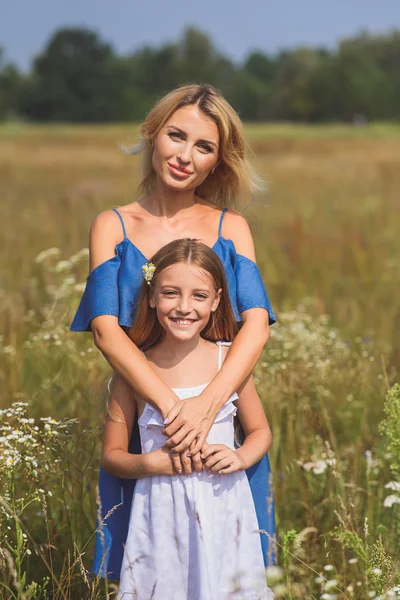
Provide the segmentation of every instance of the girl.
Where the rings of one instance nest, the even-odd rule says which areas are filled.
[[[202,447],[218,411],[251,373],[269,337],[269,326],[275,318],[256,263],[252,236],[244,218],[230,208],[237,202],[246,205],[259,182],[246,157],[246,146],[241,122],[234,110],[216,90],[206,85],[188,85],[176,89],[160,100],[149,114],[141,127],[141,143],[130,151],[143,154],[141,199],[116,210],[105,211],[96,217],[90,232],[90,272],[83,297],[71,327],[73,331],[92,331],[95,343],[112,367],[138,395],[160,412],[166,423],[167,446],[176,450],[172,457],[176,470],[185,469],[186,454],[189,448],[195,453]],[[141,282],[141,264],[167,242],[184,237],[200,238],[218,255],[223,265],[235,318],[242,326],[221,369],[196,398],[180,401],[177,395],[151,367],[135,344],[125,333],[132,324],[132,316],[137,304]],[[119,576],[130,511],[135,479],[122,480],[100,469],[100,496],[101,514],[96,541],[94,572],[115,578]],[[265,561],[271,564],[275,559],[274,545],[269,541],[275,537],[273,496],[268,456],[247,470],[258,517],[259,528],[269,532],[261,536]],[[129,448],[132,453],[141,453],[139,429],[135,421]]]
[[[119,598],[134,598],[140,600],[265,600],[273,597],[265,581],[265,571],[256,515],[250,488],[244,470],[260,460],[271,445],[271,432],[260,401],[250,378],[239,393],[232,393],[217,414],[201,452],[202,468],[187,476],[174,476],[173,465],[165,448],[164,424],[161,413],[136,394],[136,401],[143,456],[141,461],[127,452],[134,419],[134,405],[126,395],[112,395],[105,432],[102,464],[105,469],[120,477],[141,477],[136,485],[120,578]],[[207,246],[192,239],[181,239],[168,244],[156,253],[152,262],[144,265],[145,282],[142,289],[138,310],[130,335],[137,347],[143,350],[151,368],[180,398],[197,397],[220,368],[226,353],[222,340],[232,340],[236,330],[236,324],[230,303],[222,265],[215,253]],[[242,446],[235,450],[233,418],[237,411],[246,437]]]

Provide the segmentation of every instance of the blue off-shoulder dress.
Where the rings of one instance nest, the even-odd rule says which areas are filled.
[[[113,209],[119,216],[125,238],[115,247],[115,256],[96,267],[89,275],[81,301],[71,326],[71,331],[90,331],[91,320],[97,316],[109,314],[118,317],[121,328],[129,328],[132,324],[134,309],[138,300],[143,281],[142,266],[148,260],[126,235],[125,225],[121,215],[117,210]],[[115,579],[119,579],[125,543],[127,535],[132,499],[136,480],[119,478],[105,472],[101,467],[99,485],[101,508],[101,522],[97,522],[96,544],[93,571],[98,575]],[[223,264],[233,310],[238,322],[242,321],[240,314],[251,308],[265,308],[269,314],[269,323],[273,324],[276,320],[257,265],[251,260],[237,253],[233,242],[222,236],[223,217],[227,209],[222,209],[217,240],[212,248]],[[255,505],[260,530],[270,534],[260,533],[265,565],[275,564],[275,522],[273,492],[269,460],[267,455],[246,471],[249,481]],[[129,452],[135,454],[142,453],[138,425],[136,420],[129,445]]]

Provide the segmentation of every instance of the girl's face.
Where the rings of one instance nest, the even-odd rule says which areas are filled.
[[[217,309],[220,299],[221,290],[215,290],[215,285],[213,279],[209,273],[197,267],[184,263],[178,263],[165,269],[156,277],[150,300],[150,306],[156,309],[159,322],[169,335],[178,340],[187,341],[199,335],[206,326],[212,313]]]
[[[152,160],[153,167],[159,179],[169,187],[179,191],[184,191],[198,187],[205,179],[218,162],[219,140],[219,132],[216,123],[208,117],[195,105],[190,105],[176,110],[168,120],[155,138]]]

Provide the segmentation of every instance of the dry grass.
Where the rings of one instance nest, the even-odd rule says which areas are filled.
[[[400,558],[398,506],[383,507],[393,459],[378,431],[386,389],[396,381],[400,359],[400,197],[400,130],[396,126],[295,128],[286,126],[248,126],[249,138],[259,170],[269,182],[270,193],[245,210],[256,239],[258,261],[280,321],[257,372],[258,383],[275,436],[271,455],[276,491],[276,504],[285,577],[276,589],[277,598],[367,598],[372,589],[380,593],[394,586]],[[33,474],[0,470],[0,481],[7,485],[0,524],[11,527],[8,539],[16,554],[5,545],[4,530],[0,535],[0,547],[4,548],[4,582],[18,598],[100,598],[111,594],[99,582],[88,579],[82,563],[90,567],[96,510],[95,499],[99,449],[98,418],[107,367],[92,347],[89,334],[70,334],[67,328],[81,293],[75,286],[84,281],[88,270],[85,256],[63,266],[59,263],[86,247],[90,222],[99,211],[135,200],[139,162],[120,151],[117,145],[138,134],[135,126],[91,127],[33,127],[14,125],[0,128],[0,163],[2,246],[0,273],[1,324],[4,337],[1,342],[0,407],[5,408],[18,399],[28,402],[27,417],[79,418],[69,437],[62,438],[56,455],[62,455],[65,469]],[[46,511],[32,503],[21,514],[10,506],[11,497],[27,500],[38,486],[54,494],[46,499]],[[60,248],[60,255],[35,262],[37,254],[50,247]],[[17,522],[21,521],[30,541],[18,548]],[[332,562],[336,582],[331,587],[317,577],[333,580],[332,572],[323,568]],[[26,581],[18,593],[16,583],[26,570]],[[28,582],[36,581],[43,588],[29,591]],[[45,576],[51,577],[45,592]],[[302,534],[284,534],[294,529]],[[353,556],[360,562],[347,563]]]

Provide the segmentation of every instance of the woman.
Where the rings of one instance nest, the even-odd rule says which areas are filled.
[[[168,437],[176,471],[184,469],[188,448],[194,457],[203,445],[217,413],[231,395],[241,387],[254,368],[269,337],[269,325],[276,321],[256,263],[252,237],[245,219],[230,208],[237,200],[247,203],[257,187],[257,178],[246,159],[243,129],[239,117],[219,93],[209,85],[188,85],[176,89],[160,100],[147,117],[140,129],[142,142],[129,151],[143,153],[143,177],[140,187],[141,199],[126,206],[101,213],[94,221],[90,234],[90,273],[82,300],[71,327],[75,331],[92,330],[95,343],[112,367],[142,399],[161,412],[166,425],[164,432]],[[154,373],[140,351],[123,331],[131,326],[142,279],[142,264],[168,242],[181,238],[199,238],[214,250],[223,263],[236,320],[243,324],[220,371],[199,396],[183,401]],[[118,480],[102,470],[100,476],[101,519],[108,515],[97,541],[94,570],[118,579],[127,531],[134,481]],[[274,536],[274,511],[268,458],[266,457],[247,471],[254,499],[260,528]],[[265,534],[261,536],[265,559],[270,565],[274,560],[274,547]],[[140,440],[136,423],[129,450],[134,453],[140,453]]]

